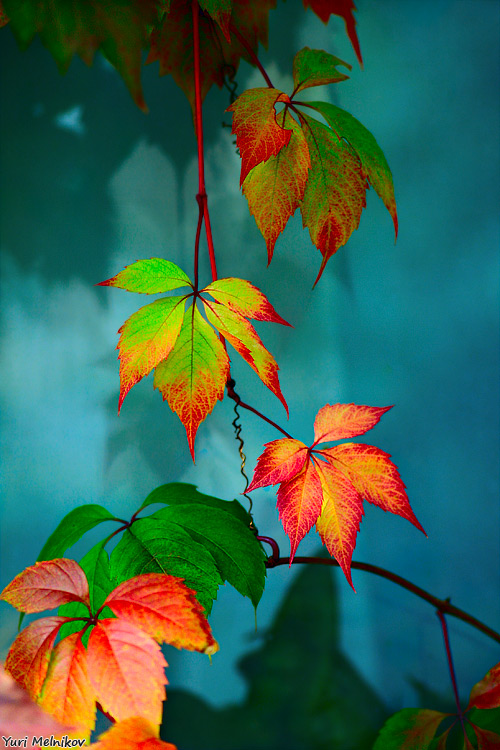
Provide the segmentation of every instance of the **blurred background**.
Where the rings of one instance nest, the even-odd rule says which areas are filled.
[[[238,394],[308,444],[315,415],[326,402],[395,406],[365,439],[391,454],[405,482],[412,507],[428,535],[427,539],[405,520],[367,505],[354,558],[385,567],[469,612],[495,629],[500,629],[499,416],[499,6],[495,0],[358,0],[357,20],[365,70],[360,69],[339,17],[327,26],[292,0],[270,13],[269,49],[260,55],[276,87],[292,92],[292,57],[303,45],[327,50],[354,65],[349,81],[312,91],[309,98],[330,100],[351,112],[374,134],[392,168],[401,230],[395,246],[390,216],[372,190],[358,231],[329,263],[316,289],[312,289],[321,260],[297,214],[280,237],[269,269],[265,245],[238,187],[240,163],[228,127],[229,92],[212,90],[205,101],[206,181],[220,277],[240,276],[259,286],[293,329],[258,323],[258,332],[279,363],[282,389],[291,410],[288,424],[282,406],[244,362],[233,359]],[[123,291],[93,286],[137,259],[159,256],[174,261],[191,275],[196,218],[197,166],[189,104],[170,77],[159,78],[156,63],[142,69],[149,116],[136,109],[118,75],[99,55],[91,69],[75,58],[64,78],[38,39],[21,54],[8,26],[0,31],[1,241],[1,588],[35,560],[45,540],[68,510],[83,503],[99,503],[121,516],[130,516],[152,489],[168,481],[192,482],[204,493],[231,500],[243,491],[231,400],[219,404],[197,433],[196,465],[191,461],[182,425],[146,378],[131,391],[118,418],[117,328],[145,301]],[[454,710],[440,624],[431,606],[382,579],[354,570],[355,595],[338,570],[308,569],[300,579],[298,567],[270,570],[254,628],[253,606],[228,586],[220,589],[210,622],[222,649],[212,658],[166,649],[169,682],[166,737],[184,749],[257,747],[243,717],[251,717],[263,748],[367,748],[387,714],[406,706]],[[465,702],[472,686],[500,659],[498,645],[466,624],[448,618],[460,694]],[[284,555],[290,547],[277,519],[274,487],[253,492],[255,519],[261,533],[276,537]],[[248,411],[241,414],[248,469],[252,472],[263,444],[280,435]],[[4,657],[17,631],[17,613],[1,603],[0,658]],[[238,92],[263,84],[259,73],[243,62],[237,74]],[[70,551],[78,560],[103,533],[99,528]],[[316,554],[320,539],[313,530],[300,545],[299,554]],[[260,715],[258,695],[274,696],[276,707]],[[358,718],[352,718],[338,700],[358,700]],[[207,252],[202,253],[201,282],[210,281]],[[204,744],[195,735],[196,714],[203,718]]]

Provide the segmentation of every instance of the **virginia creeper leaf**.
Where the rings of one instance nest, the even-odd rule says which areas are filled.
[[[89,735],[95,724],[95,694],[89,679],[87,664],[87,653],[82,643],[80,633],[75,633],[60,641],[53,651],[40,702],[41,706],[62,723],[68,724]]]
[[[105,508],[99,505],[93,504],[88,504],[73,509],[64,517],[55,530],[50,536],[38,556],[37,561],[43,561],[55,559],[60,557],[82,537],[85,533],[104,521],[115,520],[113,515]]]
[[[328,260],[340,247],[346,243],[354,230],[358,228],[362,210],[366,205],[365,195],[366,187],[366,180],[360,168],[359,160],[349,145],[339,140],[331,130],[312,118],[302,115],[305,124],[303,128],[309,150],[312,166],[301,203],[301,209],[303,226],[308,228],[313,243],[324,256],[315,284],[319,280]]]
[[[313,464],[308,461],[303,470],[289,481],[281,484],[277,493],[277,506],[284,529],[290,539],[291,545],[290,562],[291,566],[297,547],[301,540],[309,531],[317,519],[321,511],[322,501],[322,491],[321,482]]]
[[[360,435],[373,428],[379,421],[382,415],[393,407],[377,407],[363,406],[352,404],[343,404],[327,405],[320,409],[315,419],[314,428],[315,445],[319,443],[348,438]]]
[[[158,729],[150,722],[144,718],[134,717],[117,722],[110,727],[107,731],[100,735],[98,741],[91,745],[92,750],[126,750],[177,750],[176,746],[158,739]]]
[[[140,309],[129,317],[118,331],[121,335],[118,344],[120,364],[120,393],[118,411],[120,411],[124,398],[133,386],[152,371],[158,364],[167,358],[172,351],[179,336],[184,316],[185,298],[171,297],[164,297]]]
[[[200,493],[197,489],[195,485],[180,483],[171,483],[162,485],[151,492],[144,501],[137,512],[152,504],[160,503],[170,505],[182,505],[199,504],[208,507],[213,507],[223,511],[229,513],[241,521],[244,525],[249,526],[251,517],[243,507],[237,500],[227,501]]]
[[[304,194],[311,162],[307,143],[302,129],[288,111],[284,110],[283,114],[278,115],[278,119],[291,134],[288,144],[282,148],[276,156],[272,156],[265,162],[258,164],[247,176],[242,186],[243,192],[248,201],[249,208],[266,242],[269,263],[272,258],[275,244],[280,233],[282,233],[289,219],[294,213]]]
[[[332,104],[325,102],[309,102],[310,106],[314,107],[326,120],[339,139],[345,139],[356,153],[369,182],[383,202],[392,217],[396,236],[398,229],[398,222],[392,175],[384,154],[372,134],[354,117],[344,110]]]
[[[96,50],[100,49],[105,56],[119,72],[137,105],[147,112],[140,81],[141,53],[148,39],[149,28],[157,18],[157,2],[153,0],[129,0],[125,2],[101,2],[97,0],[53,0],[41,3],[36,0],[4,0],[4,8],[10,19],[10,24],[20,46],[25,49],[37,33],[54,58],[61,73],[66,72],[74,54],[78,54],[87,64],[91,64]]]
[[[106,710],[118,721],[140,715],[156,725],[161,724],[162,702],[166,696],[164,687],[167,682],[164,671],[167,664],[158,645],[152,638],[130,622],[119,619],[104,619],[99,621],[90,635],[87,652],[88,669],[91,682],[96,694],[96,698]]]
[[[236,278],[217,279],[203,290],[208,293],[218,302],[244,316],[255,320],[278,323],[292,327],[278,314],[265,295],[248,281]]]
[[[9,21],[9,19],[3,7],[2,3],[0,3],[0,28],[6,25]]]
[[[212,635],[202,609],[193,592],[178,578],[168,575],[151,573],[132,578],[124,582],[111,592],[105,602],[116,616],[136,626],[160,643],[165,642],[177,647],[211,654],[218,650],[218,646]]]
[[[26,689],[32,699],[36,700],[39,696],[46,676],[51,652],[57,635],[66,618],[54,616],[37,620],[20,632],[14,641],[7,655],[5,667],[19,685]]]
[[[342,65],[350,70],[352,66],[336,57],[322,50],[310,49],[309,47],[305,47],[295,55],[293,65],[294,95],[305,88],[323,85],[342,81],[348,79],[347,75],[337,70],[335,66]]]
[[[153,294],[168,292],[186,286],[193,287],[190,279],[179,266],[172,262],[161,258],[152,258],[137,261],[130,265],[113,277],[98,284],[98,285],[115,287],[138,293]]]
[[[166,573],[184,579],[184,583],[196,593],[196,597],[207,613],[211,611],[212,601],[217,597],[217,588],[223,582],[213,558],[204,546],[195,542],[186,531],[176,524],[156,519],[139,519],[125,532],[113,551],[110,559],[112,576],[119,582],[127,580],[132,576],[148,573]]]
[[[236,135],[236,142],[239,149],[242,161],[240,177],[240,187],[249,172],[257,165],[268,160],[272,156],[276,156],[284,146],[288,144],[292,132],[279,125],[276,119],[275,103],[289,101],[289,97],[278,90],[273,88],[255,88],[247,90],[234,101],[226,110],[233,113],[232,133]]]
[[[153,517],[177,524],[189,534],[195,542],[202,544],[214,559],[222,579],[230,583],[241,595],[249,597],[255,608],[261,598],[264,588],[266,571],[265,566],[266,555],[252,530],[238,518],[212,505],[188,504],[167,507],[156,512]],[[226,503],[219,501],[221,505]]]
[[[222,30],[226,39],[230,43],[229,23],[231,16],[232,4],[232,0],[199,0],[200,7],[204,10],[215,20]]]
[[[229,373],[229,360],[224,348],[214,331],[205,321],[194,303],[185,313],[181,329],[175,345],[168,358],[155,367],[154,386],[160,391],[172,410],[177,413],[186,430],[190,450],[194,460],[194,442],[198,426],[213,409],[217,400],[222,400],[224,396],[224,389]]]
[[[288,407],[281,391],[278,376],[278,366],[272,355],[267,350],[253,327],[248,320],[239,313],[219,303],[210,303],[204,300],[204,308],[208,320],[236,350],[258,375],[262,381],[279,399],[288,413]]]
[[[470,722],[476,736],[477,742],[477,750],[498,750],[500,747],[500,735],[485,729],[479,727]]]
[[[290,438],[284,438],[267,443],[264,451],[259,458],[257,464],[252,481],[248,487],[248,491],[261,487],[286,482],[301,471],[307,458],[307,446],[300,441]]]
[[[488,709],[500,707],[500,663],[491,668],[483,679],[478,682],[472,689],[467,709],[474,707],[482,709]]]
[[[87,580],[83,571],[75,561],[69,559],[61,558],[55,560],[39,562],[23,571],[5,588],[0,597],[20,611],[27,613],[33,613],[57,607],[67,602],[74,601],[89,602],[89,593]]]
[[[427,750],[440,724],[449,714],[431,710],[407,708],[400,711],[390,717],[381,730],[372,750]]]
[[[362,67],[362,56],[356,30],[356,22],[353,13],[356,9],[353,0],[303,0],[305,8],[310,7],[317,16],[326,24],[331,14],[339,15],[344,19],[347,33],[360,64]]]

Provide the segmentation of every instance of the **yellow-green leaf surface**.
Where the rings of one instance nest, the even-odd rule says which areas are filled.
[[[398,222],[392,174],[384,154],[374,137],[367,128],[348,112],[332,104],[324,102],[309,102],[313,107],[323,116],[339,139],[343,138],[349,143],[356,153],[369,182],[383,202],[392,217],[396,236],[398,229]]]
[[[407,708],[400,711],[389,718],[380,732],[373,750],[427,750],[440,724],[450,714],[424,709]]]
[[[132,387],[155,368],[160,362],[168,357],[176,342],[180,332],[184,315],[185,297],[165,297],[141,308],[129,317],[119,330],[121,335],[118,344],[120,364],[120,381],[119,412],[125,397]]]
[[[341,65],[351,70],[352,66],[338,58],[322,50],[312,49],[305,47],[295,55],[293,65],[294,95],[305,88],[323,85],[342,81],[348,79],[347,75],[337,70],[337,66]]]
[[[193,287],[190,279],[179,266],[172,262],[161,258],[151,258],[137,261],[130,265],[113,277],[98,284],[100,286],[110,286],[120,288],[132,292],[150,294],[165,293],[186,286]]]
[[[261,321],[280,323],[287,326],[291,326],[275,310],[265,295],[256,287],[246,280],[235,278],[223,278],[213,282],[202,291],[208,293],[217,301],[246,317]]]
[[[302,129],[288,111],[283,115],[279,114],[279,120],[292,133],[288,144],[281,149],[278,154],[259,164],[250,171],[242,186],[243,192],[248,201],[249,208],[266,242],[269,263],[272,258],[276,241],[285,228],[286,224],[299,205],[305,190],[311,163],[308,146]]]
[[[305,123],[303,128],[309,149],[312,166],[301,204],[303,226],[308,227],[312,241],[324,256],[315,284],[319,280],[330,257],[343,245],[347,242],[351,234],[359,225],[362,210],[365,206],[366,179],[361,169],[359,160],[349,145],[339,140],[330,129],[310,117],[303,115]]]
[[[195,305],[185,311],[181,329],[175,345],[169,356],[156,367],[153,386],[160,391],[172,410],[177,413],[185,427],[191,453],[194,459],[194,442],[198,426],[213,409],[218,399],[223,400],[224,389],[229,373],[229,360],[224,348],[214,331],[203,318]]]

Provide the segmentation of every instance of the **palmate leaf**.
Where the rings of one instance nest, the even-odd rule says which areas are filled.
[[[182,483],[169,483],[160,486],[151,492],[142,503],[137,512],[153,504],[163,504],[175,506],[182,505],[201,505],[205,507],[212,507],[223,511],[229,513],[241,522],[248,528],[253,520],[249,514],[237,500],[227,501],[200,493],[194,485]]]
[[[310,448],[300,441],[287,438],[269,442],[258,460],[249,491],[265,486],[278,484],[277,505],[284,529],[291,541],[290,565],[301,540],[315,524],[320,537],[330,553],[334,556],[352,587],[350,568],[363,511],[363,499],[408,520],[424,533],[410,506],[403,483],[395,466],[390,460],[390,456],[379,449],[369,445],[348,443],[325,449],[315,447],[322,442],[340,439],[363,433],[375,426],[381,417],[390,407],[373,407],[350,404],[325,405],[318,413],[315,422],[315,441]]]
[[[437,730],[442,721],[450,714],[424,709],[407,708],[400,711],[389,718],[380,732],[373,750],[427,750],[434,737]]]

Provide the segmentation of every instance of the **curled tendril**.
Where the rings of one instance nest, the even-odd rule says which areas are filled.
[[[245,470],[246,460],[246,456],[244,452],[244,439],[241,437],[242,427],[239,421],[240,419],[240,414],[238,409],[238,405],[241,400],[238,395],[234,391],[235,381],[232,379],[227,382],[227,387],[230,388],[236,398],[234,410],[236,416],[232,423],[235,433],[235,438],[239,444],[238,449],[241,461],[240,472],[245,480],[245,485],[244,492],[242,493],[249,503],[248,513],[251,515],[253,506],[253,502],[250,496],[246,492],[249,485],[249,480]]]

